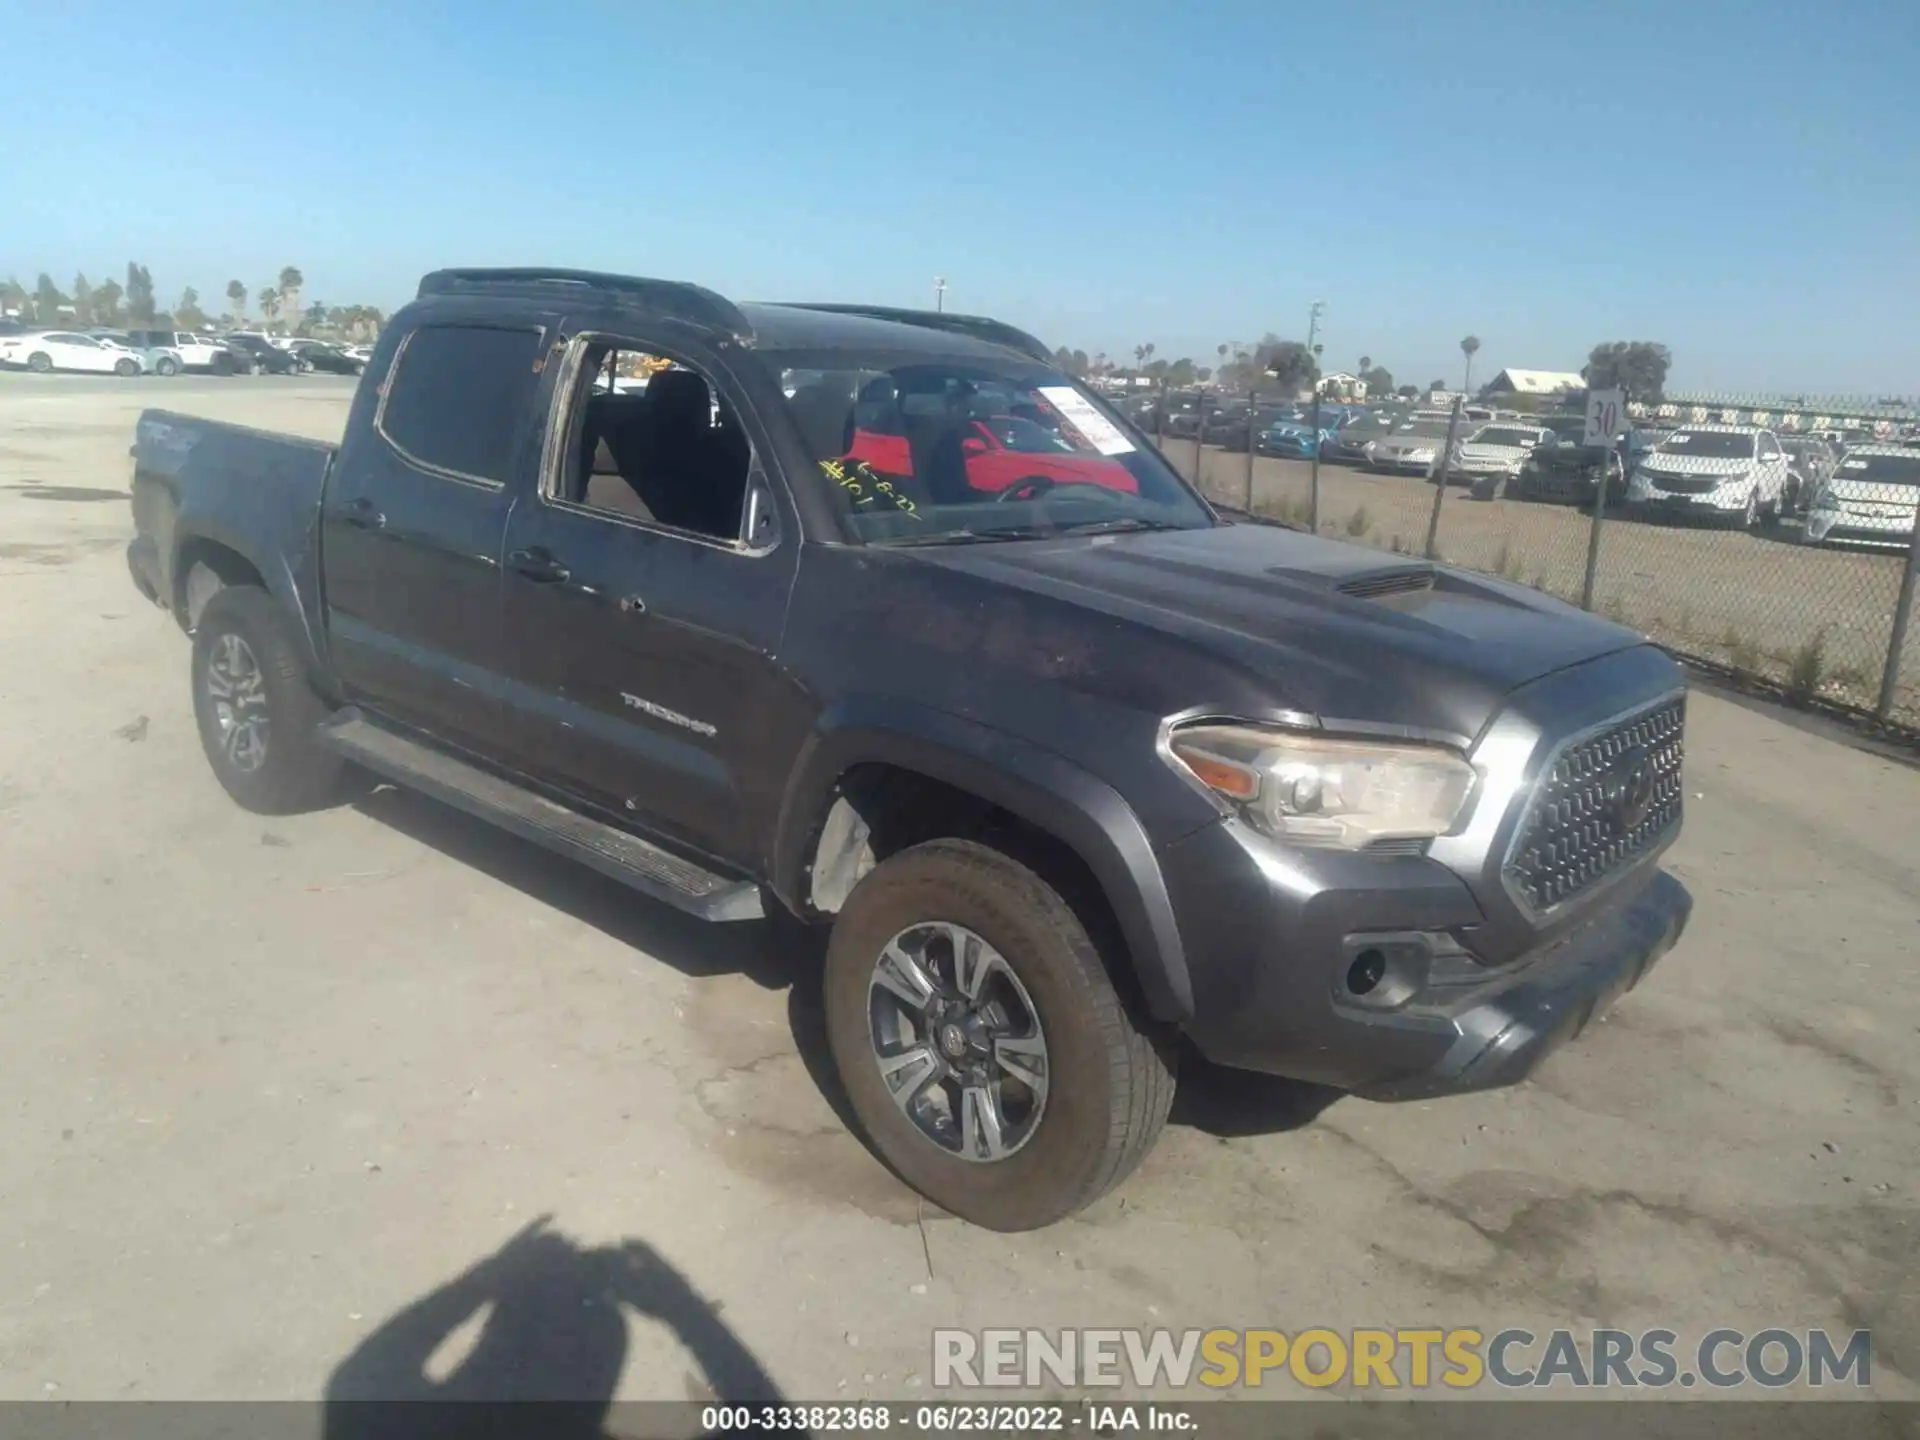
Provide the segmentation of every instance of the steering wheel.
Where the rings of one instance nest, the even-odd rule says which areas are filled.
[[[1112,494],[1112,488],[1088,481],[1058,480],[1046,475],[1033,474],[1016,481],[999,492],[994,503],[1005,503],[1019,499],[1032,500],[1056,490],[1076,488],[1090,488]]]

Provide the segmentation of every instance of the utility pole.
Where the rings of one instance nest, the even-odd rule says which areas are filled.
[[[1319,378],[1316,373],[1310,380],[1312,394],[1310,426],[1312,434],[1310,485],[1310,527],[1313,534],[1319,534],[1321,518],[1319,464],[1320,425],[1319,420]],[[1307,350],[1317,371],[1317,357],[1322,348],[1317,342],[1318,322],[1325,308],[1325,302],[1317,299],[1311,305]]]
[[[944,294],[947,287],[947,283],[944,278],[937,276],[934,280],[934,290],[936,301],[936,312],[943,312],[944,304]]]

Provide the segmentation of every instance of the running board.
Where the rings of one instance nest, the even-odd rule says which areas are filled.
[[[495,825],[554,852],[576,860],[645,895],[708,921],[751,920],[765,915],[760,888],[751,881],[731,879],[532,792],[522,786],[381,725],[350,706],[320,726],[317,737],[328,749],[378,774]]]

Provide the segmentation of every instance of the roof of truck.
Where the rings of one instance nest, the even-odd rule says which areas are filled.
[[[1002,358],[1010,350],[1041,362],[1050,359],[1050,350],[1035,337],[1002,322],[983,317],[889,307],[827,303],[736,304],[713,291],[685,282],[599,272],[534,267],[446,269],[429,273],[420,281],[419,298],[457,295],[554,301],[590,297],[613,308],[625,308],[747,341],[760,348],[802,350],[867,350]]]

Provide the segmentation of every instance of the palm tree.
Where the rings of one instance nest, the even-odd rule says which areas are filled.
[[[225,292],[231,306],[233,317],[237,320],[244,320],[248,297],[246,287],[238,279],[229,281]]]
[[[1474,356],[1481,347],[1481,341],[1477,336],[1469,335],[1461,340],[1460,348],[1465,358],[1463,389],[1471,395],[1471,373]]]
[[[257,293],[256,298],[262,315],[263,321],[270,324],[276,317],[280,308],[280,292],[272,286],[263,286]]]
[[[1371,357],[1367,355],[1362,355],[1359,361],[1359,372],[1360,378],[1364,379],[1367,373],[1372,367],[1372,361]]]
[[[1143,345],[1136,345],[1133,352],[1136,362],[1136,370],[1144,368],[1145,361],[1150,351],[1150,347]]]
[[[281,312],[296,318],[301,314],[299,302],[301,289],[304,283],[304,278],[298,267],[286,266],[279,272],[278,285]]]

